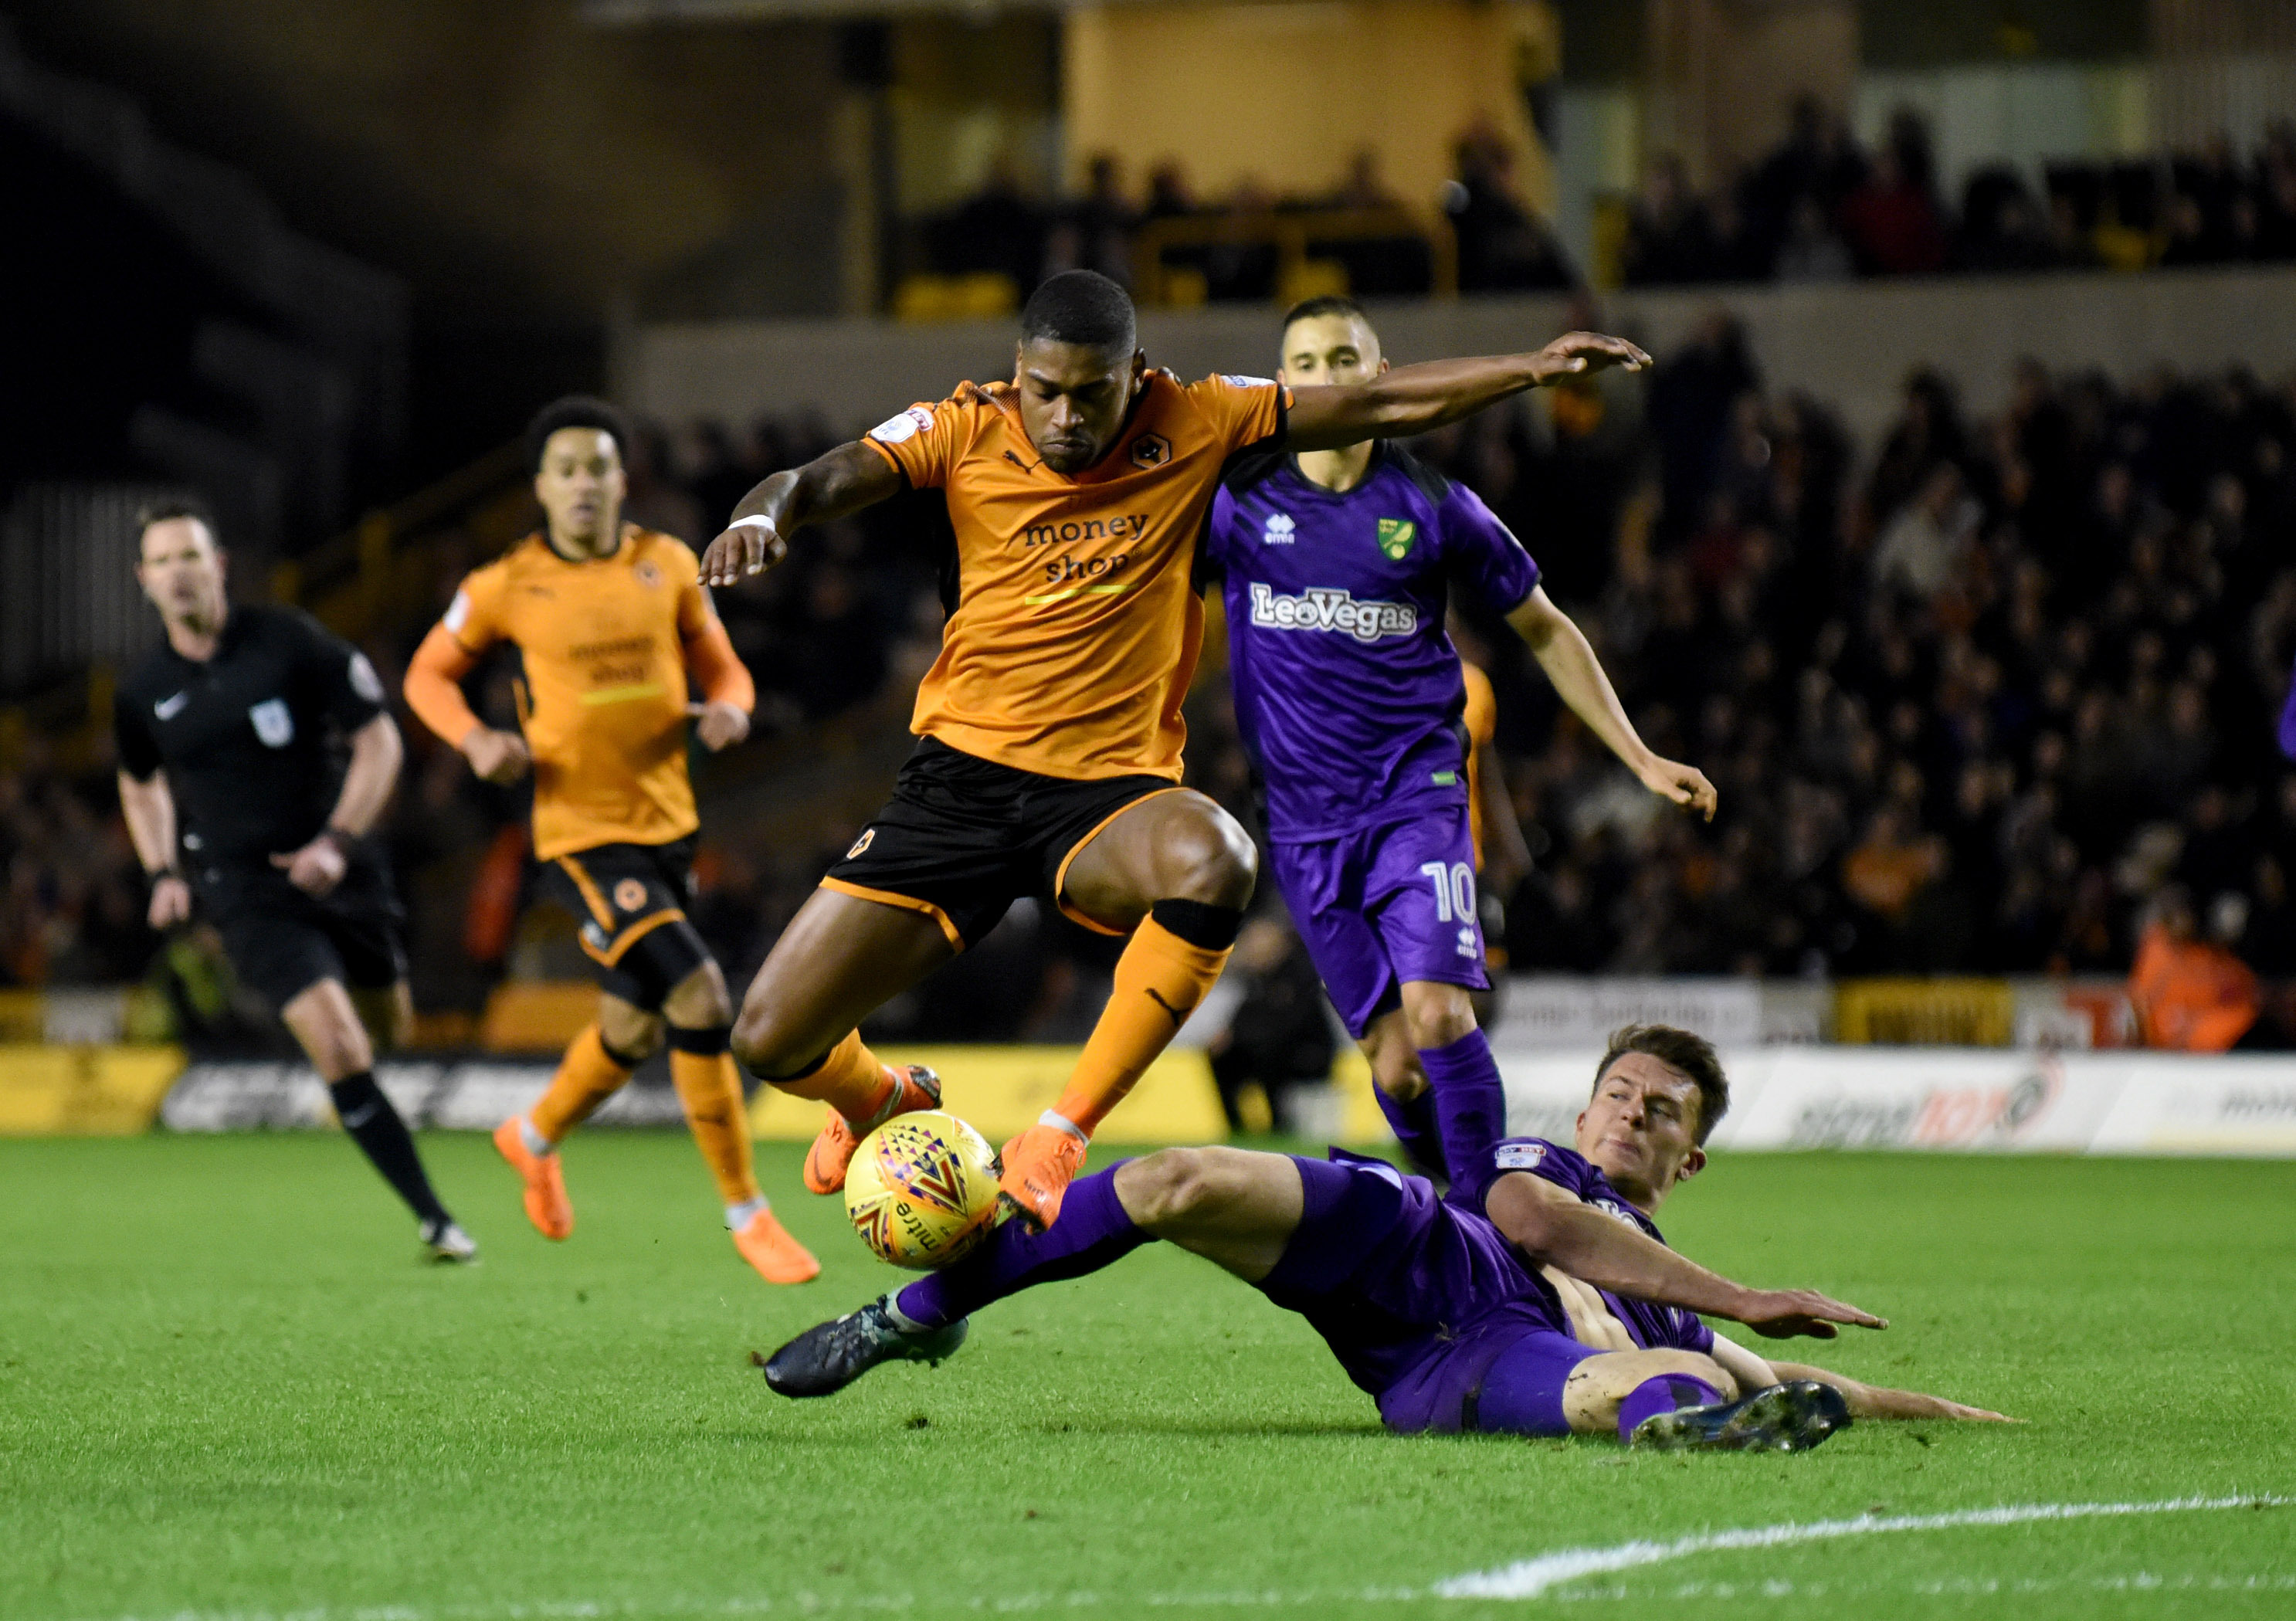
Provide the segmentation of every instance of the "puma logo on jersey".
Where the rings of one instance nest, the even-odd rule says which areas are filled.
[[[1266,628],[1330,632],[1348,635],[1364,643],[1416,634],[1419,612],[1414,604],[1373,601],[1357,602],[1346,589],[1311,588],[1300,596],[1277,595],[1267,583],[1254,582],[1250,587],[1252,625]]]
[[[1178,1010],[1175,1008],[1152,987],[1145,989],[1146,995],[1169,1016],[1177,1031],[1185,1022],[1185,1015]]]
[[[157,718],[163,722],[172,720],[188,703],[188,692],[180,692],[153,704],[153,712]]]

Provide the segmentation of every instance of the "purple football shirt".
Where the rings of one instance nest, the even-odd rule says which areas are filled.
[[[1663,1236],[1652,1222],[1620,1195],[1600,1169],[1573,1150],[1540,1138],[1516,1137],[1501,1140],[1492,1150],[1492,1180],[1509,1172],[1521,1172],[1540,1176],[1663,1244]],[[1694,1312],[1600,1291],[1610,1308],[1642,1348],[1676,1348],[1710,1353],[1715,1336]]]
[[[1458,658],[1444,630],[1448,585],[1453,580],[1502,613],[1518,607],[1537,586],[1539,570],[1518,541],[1478,497],[1391,446],[1382,445],[1364,482],[1342,495],[1309,482],[1287,452],[1244,457],[1225,480],[1214,504],[1204,555],[1209,573],[1224,577],[1233,692],[1239,726],[1265,787],[1269,837],[1300,841],[1343,835],[1432,804],[1466,802],[1461,720],[1464,697]]]

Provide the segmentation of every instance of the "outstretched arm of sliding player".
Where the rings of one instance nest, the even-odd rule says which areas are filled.
[[[1853,1418],[1876,1420],[1938,1420],[2016,1423],[2023,1420],[1928,1394],[1867,1385],[1849,1377],[1809,1365],[1775,1362],[1768,1364],[1779,1381],[1811,1380],[1830,1386],[1843,1394]],[[1717,1349],[1725,1342],[1718,1337]]]
[[[1637,371],[1650,364],[1650,356],[1625,340],[1591,332],[1571,332],[1533,353],[1453,359],[1398,367],[1369,382],[1341,387],[1305,387],[1295,389],[1287,419],[1288,447],[1296,451],[1337,448],[1370,438],[1407,437],[1447,425],[1529,389],[1612,365]]]
[[[889,459],[858,439],[833,448],[802,467],[775,473],[752,488],[735,509],[730,526],[711,542],[701,561],[701,583],[710,586],[729,585],[773,566],[786,557],[789,538],[804,525],[834,521],[901,493],[904,473]]]
[[[1717,790],[1695,767],[1666,759],[1652,751],[1638,735],[1587,640],[1573,621],[1553,603],[1541,586],[1508,616],[1508,623],[1521,636],[1564,702],[1646,787],[1679,805],[1700,811],[1710,822],[1717,810]]]
[[[1885,1321],[1811,1290],[1755,1290],[1708,1270],[1543,1177],[1512,1170],[1497,1177],[1486,1192],[1484,1208],[1492,1224],[1536,1264],[1555,1267],[1595,1288],[1745,1323],[1767,1337],[1835,1337],[1837,1323],[1883,1329]]]

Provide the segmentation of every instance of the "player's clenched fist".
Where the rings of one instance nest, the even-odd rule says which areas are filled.
[[[714,753],[743,741],[749,730],[750,718],[746,711],[730,702],[710,701],[699,707],[696,723],[696,734],[704,747]]]
[[[1697,811],[1710,822],[1716,814],[1719,797],[1714,785],[1696,767],[1652,756],[1636,768],[1636,775],[1645,787],[1680,806]]]
[[[152,886],[147,914],[148,924],[155,931],[165,931],[187,921],[193,909],[190,888],[184,879],[171,872],[160,877]]]
[[[789,545],[771,520],[759,515],[737,519],[712,542],[706,551],[700,569],[703,584],[709,585],[730,585],[774,566],[786,557]]]
[[[472,729],[459,746],[474,773],[483,780],[498,784],[508,784],[521,779],[529,767],[531,757],[524,739],[515,733],[481,726]]]

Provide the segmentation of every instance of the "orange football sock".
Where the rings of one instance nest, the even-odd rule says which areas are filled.
[[[1219,977],[1231,954],[1230,949],[1208,950],[1181,938],[1151,917],[1143,921],[1118,961],[1112,993],[1054,1111],[1088,1136],[1128,1093],[1143,1072],[1163,1051]]]
[[[673,1082],[697,1147],[718,1183],[723,1202],[732,1207],[759,1197],[753,1173],[751,1139],[739,1073],[728,1052],[710,1053],[682,1049],[674,1044],[678,1037],[693,1033],[673,1030],[670,1065]]]
[[[585,1027],[570,1044],[547,1091],[527,1114],[537,1133],[554,1146],[628,1080],[631,1071],[607,1052],[596,1022]]]
[[[897,1082],[887,1068],[862,1041],[857,1029],[842,1039],[814,1070],[800,1077],[770,1083],[793,1096],[829,1103],[859,1133],[874,1126],[890,1101]]]

